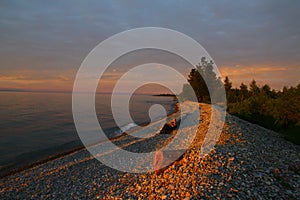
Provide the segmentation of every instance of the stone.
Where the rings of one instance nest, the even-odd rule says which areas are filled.
[[[172,133],[172,131],[176,129],[177,125],[177,122],[175,117],[174,119],[173,119],[165,124],[161,129],[160,132],[160,134],[168,134]]]
[[[231,158],[228,158],[229,163],[230,162],[235,160],[235,158],[233,157],[229,157]]]

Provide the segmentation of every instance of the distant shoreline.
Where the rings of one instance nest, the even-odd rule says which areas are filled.
[[[14,89],[0,89],[0,92],[9,92],[32,93],[60,93],[71,94],[74,92],[72,91],[50,91],[36,90],[32,90]],[[162,94],[144,93],[135,93],[138,95],[143,95],[158,96],[175,97],[177,96],[174,94]],[[94,94],[112,94],[112,92],[97,92]],[[129,93],[115,93],[121,95],[127,95],[131,93]],[[88,92],[78,92],[81,93],[90,93]]]
[[[174,94],[155,94],[151,96],[156,96],[169,97],[176,97],[176,95]]]

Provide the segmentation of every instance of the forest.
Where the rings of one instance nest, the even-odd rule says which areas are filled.
[[[300,145],[300,84],[293,87],[284,87],[280,90],[273,89],[267,84],[260,86],[254,79],[247,85],[243,83],[237,88],[232,88],[232,83],[227,76],[224,80],[221,80],[213,71],[213,62],[202,58],[200,63],[196,67],[195,69],[192,69],[188,77],[188,81],[192,87],[197,98],[198,102],[211,103],[208,87],[212,87],[213,86],[208,86],[204,80],[208,78],[214,82],[213,87],[216,92],[222,83],[223,84],[226,92],[227,106],[227,112],[252,123],[254,123],[283,134],[285,138],[299,145]],[[191,97],[191,92],[185,84],[183,87],[183,91],[179,96],[186,98],[184,99]]]

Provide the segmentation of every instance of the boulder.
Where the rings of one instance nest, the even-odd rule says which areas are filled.
[[[175,118],[165,124],[160,131],[160,134],[169,134],[173,132],[177,127],[177,122]]]

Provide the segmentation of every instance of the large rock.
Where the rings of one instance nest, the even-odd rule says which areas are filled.
[[[160,134],[169,134],[173,132],[177,127],[177,122],[175,118],[165,124],[160,131]]]

